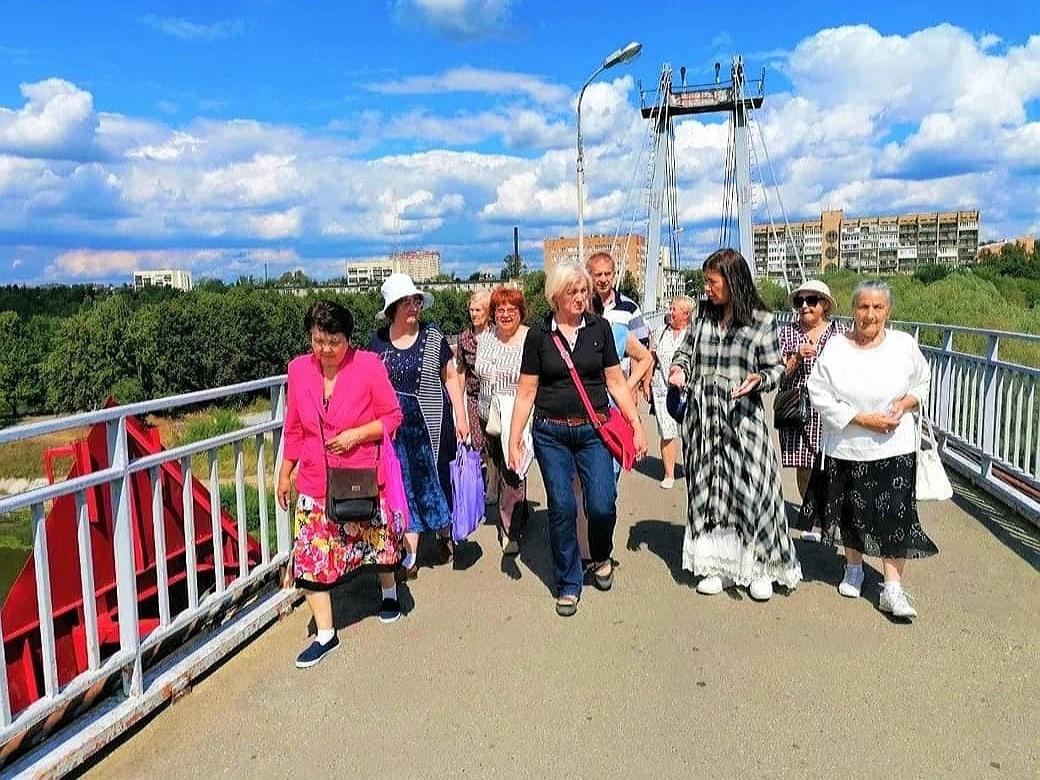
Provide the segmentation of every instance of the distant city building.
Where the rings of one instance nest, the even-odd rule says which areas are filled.
[[[631,273],[638,287],[642,290],[645,273],[646,251],[646,237],[639,234],[623,234],[618,236],[608,235],[592,235],[584,237],[584,249],[586,258],[599,251],[607,251],[614,257],[619,284],[626,270]],[[573,263],[578,261],[578,237],[546,238],[543,243],[544,267],[547,274],[558,262],[569,262]]]
[[[396,270],[407,274],[416,282],[431,280],[440,275],[440,252],[435,250],[412,250],[408,251],[396,252],[390,255],[390,261],[396,264]]]
[[[1036,246],[1037,238],[1030,236],[1024,236],[1016,238],[1000,241],[992,242],[979,247],[979,256],[987,254],[999,255],[1003,247],[1017,245],[1024,249],[1025,252],[1030,253],[1034,252]]]
[[[433,250],[412,250],[410,251],[396,252],[383,259],[369,261],[349,262],[345,265],[345,278],[347,287],[365,289],[378,288],[390,274],[401,272],[408,274],[417,283],[428,281],[437,277],[440,273],[440,252]]]
[[[378,287],[382,284],[383,280],[395,272],[396,266],[390,259],[366,261],[347,263],[345,269],[345,279],[348,287],[366,289]]]
[[[842,210],[823,211],[820,219],[793,223],[787,226],[754,225],[754,249],[758,273],[772,278],[799,277],[798,256],[806,274],[811,275],[838,268],[878,274],[912,273],[919,266],[932,264],[954,266],[977,263],[979,227],[979,210],[846,218]]]
[[[189,291],[193,289],[192,278],[190,272],[184,270],[168,269],[161,269],[157,270],[135,270],[132,277],[134,291],[152,287],[161,287]]]

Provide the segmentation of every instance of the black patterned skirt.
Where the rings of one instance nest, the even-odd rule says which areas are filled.
[[[867,555],[885,558],[922,558],[936,554],[939,550],[922,529],[916,508],[916,452],[872,461],[851,461],[827,457],[822,468],[814,468],[802,507],[801,528],[808,528],[815,522],[824,530],[824,538],[834,543],[839,529],[843,546]]]

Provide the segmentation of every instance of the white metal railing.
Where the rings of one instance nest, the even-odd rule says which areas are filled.
[[[109,467],[0,499],[0,516],[27,509],[31,517],[41,646],[43,696],[18,713],[12,711],[3,645],[0,641],[0,768],[3,764],[4,747],[60,717],[70,702],[120,676],[123,695],[132,707],[134,699],[165,697],[163,692],[148,692],[146,669],[154,650],[200,619],[206,619],[266,581],[275,579],[291,553],[289,513],[274,502],[275,540],[270,539],[267,492],[282,456],[282,431],[286,398],[286,377],[280,376],[177,396],[104,409],[0,430],[0,444],[10,444],[47,434],[101,424],[107,426]],[[62,496],[74,498],[86,648],[87,670],[59,686],[45,506]],[[257,392],[268,391],[272,402],[267,419],[232,432],[131,460],[127,431],[127,418]],[[110,493],[113,525],[113,550],[119,633],[117,650],[103,659],[98,629],[87,490],[107,487]],[[135,547],[131,509],[134,474],[147,473],[151,489],[151,540],[155,547],[158,625],[144,634],[139,617]],[[184,551],[187,596],[184,608],[172,613],[167,569],[162,470],[165,463],[179,469],[183,481]],[[225,572],[218,449],[233,447],[239,566],[235,572]],[[250,569],[247,545],[245,441],[254,441],[256,489],[259,497],[259,562]],[[213,592],[200,594],[195,530],[197,521],[210,522],[213,538]],[[209,500],[212,510],[208,520],[194,517],[192,458],[206,456]],[[267,452],[274,452],[273,471],[268,478]],[[266,623],[253,620],[250,629],[255,633]],[[289,597],[289,591],[280,591],[278,598]]]
[[[918,342],[931,367],[932,375],[927,410],[940,441],[939,450],[944,462],[1005,503],[1010,505],[1035,523],[1040,523],[1040,367],[1010,362],[1001,358],[1001,348],[1011,343],[1040,347],[1040,335],[1017,333],[941,324],[891,320],[888,325],[911,333]],[[663,323],[664,311],[644,315],[652,330]],[[983,345],[980,355],[959,347],[972,340]],[[794,321],[793,312],[777,312],[778,323]]]

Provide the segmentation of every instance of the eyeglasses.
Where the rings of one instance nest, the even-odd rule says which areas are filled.
[[[347,341],[346,338],[320,338],[311,336],[311,340],[312,346],[318,349],[328,348],[331,349],[337,349],[346,345]]]
[[[804,305],[807,305],[811,307],[815,307],[820,302],[821,298],[815,295],[809,295],[807,296],[797,296],[793,297],[792,301],[794,308],[800,308]]]
[[[420,295],[413,296],[404,298],[400,300],[401,305],[421,308],[424,304],[424,298]]]
[[[512,306],[498,306],[495,310],[496,316],[499,314],[505,314],[514,315],[519,313],[519,308]]]

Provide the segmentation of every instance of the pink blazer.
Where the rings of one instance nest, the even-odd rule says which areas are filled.
[[[327,408],[323,409],[323,380],[319,362],[312,353],[295,357],[288,365],[287,403],[284,430],[284,458],[299,464],[296,482],[297,491],[323,503],[326,491],[326,463],[320,426],[324,420],[324,434],[326,441],[342,431],[382,419],[385,440],[393,437],[402,420],[403,416],[383,362],[377,354],[351,347],[340,367],[334,389]],[[377,447],[375,443],[363,443],[346,455],[328,454],[329,465],[358,468],[377,466]]]

